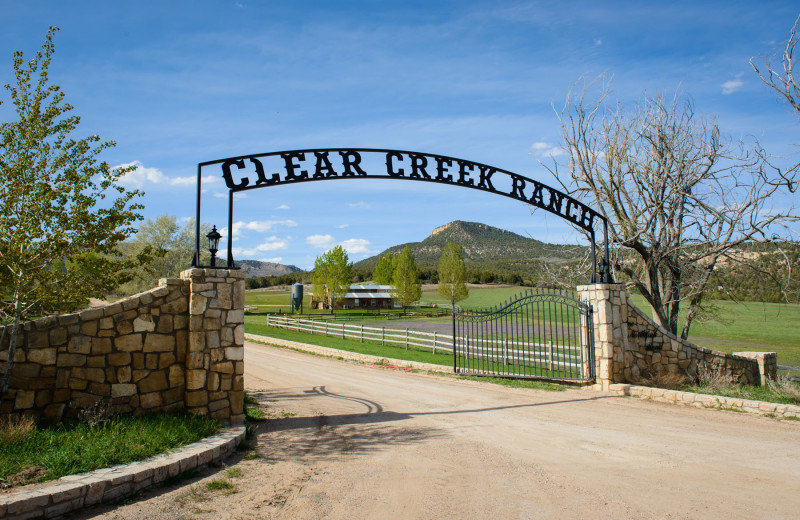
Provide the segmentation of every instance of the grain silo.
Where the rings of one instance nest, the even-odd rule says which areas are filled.
[[[292,313],[298,310],[302,315],[303,309],[303,287],[302,283],[298,282],[292,285],[291,299],[292,307]]]

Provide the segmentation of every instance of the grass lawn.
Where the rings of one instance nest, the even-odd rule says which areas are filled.
[[[283,312],[291,312],[291,289],[284,288],[266,288],[246,291],[245,302],[245,306],[256,305],[267,305],[274,308],[269,308],[269,312],[278,312],[278,308],[283,308]],[[303,302],[304,310],[310,310],[310,295],[304,294]]]
[[[144,459],[202,439],[217,432],[221,425],[215,420],[196,415],[159,413],[139,417],[123,416],[114,416],[101,426],[91,426],[85,422],[71,421],[39,428],[31,422],[27,428],[16,428],[9,424],[3,424],[0,430],[0,480],[7,480],[16,485],[59,478],[63,476]],[[44,468],[29,479],[15,477],[26,465]]]

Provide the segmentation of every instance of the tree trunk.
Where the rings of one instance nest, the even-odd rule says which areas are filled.
[[[691,301],[687,315],[681,335],[681,339],[687,340],[691,324],[694,318],[697,313],[697,307],[702,298],[698,297],[694,297]]]
[[[1,406],[7,392],[9,384],[11,372],[13,368],[16,345],[18,335],[20,316],[20,303],[17,299],[15,303],[15,311],[14,322],[9,340],[8,359],[7,357],[6,367],[0,388],[0,404]]]
[[[681,335],[681,339],[688,339],[689,330],[693,320],[697,314],[697,308],[702,301],[705,289],[716,265],[717,257],[714,257],[712,261],[707,265],[703,274],[698,284],[697,291],[690,301],[689,309]]]

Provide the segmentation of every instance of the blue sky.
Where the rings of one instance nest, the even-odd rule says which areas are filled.
[[[111,164],[140,164],[140,170],[126,182],[145,191],[145,217],[168,213],[182,219],[194,215],[196,163],[230,156],[317,147],[395,148],[454,156],[507,169],[553,185],[557,184],[540,164],[561,142],[555,112],[576,80],[610,74],[615,96],[632,103],[645,91],[674,91],[679,87],[694,98],[698,111],[715,115],[725,135],[756,135],[773,155],[796,156],[800,133],[798,118],[759,81],[747,62],[783,41],[800,10],[798,2],[667,2],[383,1],[367,2],[261,1],[121,2],[1,1],[0,83],[11,81],[11,52],[19,49],[30,55],[39,48],[49,25],[60,26],[50,79],[61,86],[83,121],[78,132],[116,140],[119,145],[103,157]],[[237,259],[264,259],[308,268],[325,248],[342,243],[355,261],[399,243],[422,240],[435,227],[456,219],[482,222],[549,242],[576,242],[580,238],[557,218],[508,199],[474,191],[422,183],[365,180],[284,186],[251,191],[235,203],[234,254]],[[204,185],[202,221],[222,227],[227,223],[225,190],[217,169]],[[10,106],[1,106],[0,120],[10,119]]]

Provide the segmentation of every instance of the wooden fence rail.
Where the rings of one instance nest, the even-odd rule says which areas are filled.
[[[396,345],[403,346],[407,351],[411,346],[431,350],[434,354],[440,351],[452,353],[453,336],[434,332],[430,333],[408,329],[394,329],[383,327],[373,327],[332,322],[328,320],[318,320],[300,319],[282,316],[267,315],[267,325],[294,331],[336,337],[344,339],[355,339],[362,342],[366,340],[376,342],[382,345]]]

